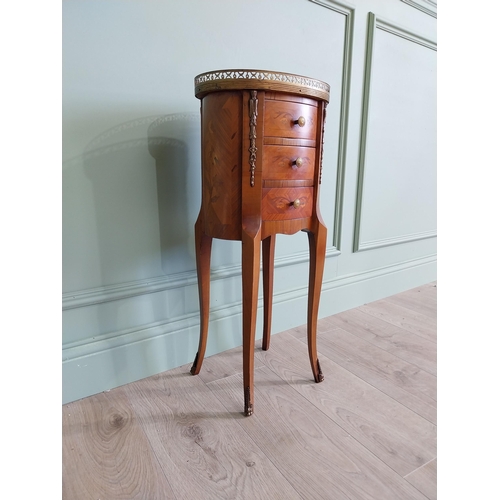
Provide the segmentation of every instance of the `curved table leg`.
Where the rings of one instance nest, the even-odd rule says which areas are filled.
[[[317,356],[316,338],[317,330],[317,322],[322,281],[325,261],[327,228],[322,221],[316,219],[313,229],[308,233],[310,254],[309,288],[308,299],[307,329],[308,347],[310,362],[315,382],[322,382],[324,378]]]
[[[191,369],[191,374],[196,375],[200,372],[204,357],[206,348],[208,334],[209,312],[210,280],[210,262],[212,243],[212,238],[206,235],[203,230],[203,221],[201,212],[195,224],[195,233],[196,261],[199,293],[200,313],[200,335],[198,351]]]
[[[262,350],[268,350],[270,346],[272,311],[273,288],[274,268],[274,261],[275,249],[276,235],[271,235],[262,241],[263,278],[263,307],[264,311],[263,324],[263,329]]]

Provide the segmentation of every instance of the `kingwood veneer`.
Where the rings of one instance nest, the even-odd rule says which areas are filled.
[[[199,347],[191,371],[194,376],[200,372],[206,348],[209,318],[210,264],[212,238],[242,241],[243,327],[243,375],[245,415],[252,415],[254,406],[254,348],[260,262],[260,246],[262,241],[264,293],[264,327],[262,349],[267,350],[270,344],[275,234],[292,234],[302,230],[309,236],[310,266],[307,325],[309,357],[315,382],[320,382],[324,379],[317,357],[316,340],[317,318],[325,258],[327,230],[319,211],[319,187],[321,179],[324,122],[329,95],[329,85],[317,80],[290,74],[256,70],[225,70],[200,74],[195,79],[195,96],[201,100],[202,169],[202,199],[201,208],[195,227],[196,257],[201,314]]]

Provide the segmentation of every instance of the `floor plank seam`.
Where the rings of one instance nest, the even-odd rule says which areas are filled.
[[[435,427],[437,427],[436,423],[433,422],[426,417],[395,398],[395,397],[389,394],[385,390],[379,389],[381,388],[375,386],[370,382],[361,377],[347,368],[345,368],[326,356],[324,356],[341,368],[348,371],[354,376],[360,380],[367,384],[374,389],[382,393],[400,405],[419,416],[431,424]],[[411,396],[417,397],[407,391],[403,388],[399,388],[407,394]],[[424,401],[421,402],[425,403]]]
[[[318,349],[318,354],[326,358],[333,363],[334,363],[339,367],[347,371],[355,377],[371,386],[374,389],[384,394],[400,405],[406,408],[410,411],[418,415],[434,426],[437,427],[436,423],[430,420],[426,417],[413,409],[409,407],[389,394],[385,391],[373,385],[370,381],[366,380],[355,373],[348,368],[344,367],[324,354]],[[421,399],[409,392],[405,389],[398,386],[399,388],[407,394],[416,398]],[[296,339],[305,344],[307,339],[304,340],[300,339]],[[427,404],[424,400],[420,400],[425,404]]]
[[[242,378],[242,373],[238,372],[227,376],[226,377],[222,377],[218,379],[207,382],[205,384],[209,389],[210,387],[211,392],[213,392],[213,390],[211,386],[221,380],[227,380],[236,377],[240,376],[238,377]],[[256,370],[258,369],[257,367]],[[242,413],[243,415],[243,410]]]
[[[387,467],[400,477],[402,476],[395,471],[392,467],[385,463],[382,459],[377,456],[356,438],[334,420],[312,401],[298,391],[294,386],[284,379],[268,364],[264,366],[269,369],[290,387],[310,405],[312,405],[318,410],[336,426],[340,429],[340,431],[346,434],[363,448],[364,452],[370,454],[372,458]],[[257,445],[252,438],[252,441],[262,452],[296,492],[297,491],[293,486],[286,478],[281,471],[278,465],[274,461],[272,457],[268,455]],[[243,431],[251,438],[241,424],[238,422]],[[219,398],[218,398],[227,410],[230,411]],[[298,492],[296,493],[302,498],[304,497]],[[412,484],[408,482],[411,487],[415,488]],[[231,375],[232,377],[236,375]]]
[[[429,371],[413,362],[406,359],[402,357],[396,353],[388,350],[376,344],[372,341],[359,336],[352,332],[346,329],[342,328],[338,328],[335,330],[341,330],[349,334],[354,336],[358,339],[371,345],[378,349],[387,353],[410,365],[411,365],[428,374],[436,378],[437,378],[436,374]],[[317,335],[323,335],[328,334],[334,331],[333,329],[331,332],[324,332]],[[401,334],[406,334],[410,332],[404,330]],[[419,337],[421,339],[423,338]]]
[[[437,459],[437,456],[434,457],[425,463],[415,469],[404,476],[403,475],[404,479],[407,479],[408,477],[429,464],[433,461]]]
[[[288,483],[290,487],[294,490],[299,497],[305,500],[304,498],[297,490],[293,485],[286,477],[283,473],[280,468],[273,459],[273,457],[268,455],[255,441],[240,422],[241,421],[236,421],[241,430],[245,433],[248,438],[254,445],[269,461],[273,466],[277,472],[281,475],[284,481]],[[210,386],[210,384],[214,384],[218,381],[215,380],[205,384],[209,387],[209,388],[214,397],[217,399],[226,410],[229,414],[230,410],[224,403],[224,402]],[[228,378],[237,377],[242,378],[242,373],[238,373],[222,378],[226,381]],[[262,367],[259,367],[254,370],[260,369]]]
[[[417,367],[417,368],[434,377],[436,377],[436,374],[431,372],[423,367],[417,365],[393,352],[386,349],[376,344],[372,341],[359,336],[345,328],[339,327],[333,327],[332,329],[325,332],[318,332],[318,337],[327,334],[329,334],[337,330],[342,330],[350,334],[355,336],[359,339],[368,343],[373,346],[386,352],[396,357],[402,361]],[[380,321],[384,321],[389,325],[395,326],[401,329],[401,334],[407,334],[414,335],[421,339],[426,340],[432,342],[424,338],[397,325],[388,322],[382,319],[378,318]],[[307,337],[305,336],[301,337],[293,336],[297,339],[303,341],[301,342],[307,343]],[[364,311],[358,311],[370,317],[376,317],[369,314]]]
[[[435,500],[435,497],[430,497],[427,495],[422,491],[418,488],[410,483],[407,479],[404,479],[407,483],[417,490],[425,499],[430,500]]]
[[[412,331],[399,324],[394,323],[385,319],[381,318],[378,316],[367,311],[361,310],[359,311],[377,319],[385,322],[393,326],[400,328],[406,332],[416,335],[419,337],[429,341],[437,344],[437,341],[431,340],[418,334],[418,333]]]
[[[143,424],[136,411],[134,400],[130,398],[130,396],[127,391],[124,391],[124,395],[133,411],[135,420],[138,424],[142,434],[143,434],[156,461],[165,478],[165,479],[171,490],[173,496],[173,500],[178,500],[173,487],[166,473],[158,456],[155,448],[148,435],[143,427]]]
[[[373,346],[383,351],[388,353],[406,363],[416,367],[417,368],[434,377],[436,377],[436,374],[429,371],[424,368],[419,366],[404,358],[395,353],[383,348],[376,344],[371,341],[361,337],[350,331],[343,328],[336,328],[335,330],[342,330],[347,333],[356,337],[356,338],[368,343]],[[330,330],[332,331],[326,332],[318,333],[318,337],[333,332],[334,330]],[[307,339],[298,339],[306,343]],[[406,329],[403,333],[407,333]],[[421,338],[423,337],[418,337]]]
[[[319,406],[302,394],[301,394],[297,388],[279,375],[270,365],[266,364],[266,367],[273,371],[275,374],[296,392],[306,400],[308,404],[313,405],[317,409],[334,424],[338,427],[352,439],[358,443],[368,453],[374,457],[378,461],[390,469],[399,476],[402,477],[397,471],[374,453],[361,442],[340,424],[338,423]],[[414,413],[420,416],[419,414],[388,395],[392,399],[402,406],[403,406]],[[423,417],[428,422],[436,428],[436,425]],[[366,382],[355,374],[352,374],[364,382]],[[341,368],[343,367],[331,360],[334,363]],[[373,387],[378,391],[382,392],[379,388]],[[410,483],[409,484],[414,488],[416,487]]]
[[[385,302],[406,310],[411,313],[414,313],[422,316],[430,320],[435,320],[437,312],[436,313],[432,312],[432,313],[419,310],[419,309],[412,308],[411,306],[407,304],[403,304],[398,301],[394,300],[392,300],[392,296],[383,299]]]
[[[408,498],[423,500],[436,500],[437,463],[436,372],[436,325],[432,315],[437,281],[395,295],[356,308],[353,315],[328,316],[319,320],[317,353],[327,380],[320,385],[313,381],[307,360],[308,343],[305,325],[274,334],[270,351],[263,351],[257,338],[255,347],[256,411],[253,417],[244,417],[241,394],[243,374],[238,358],[243,354],[234,350],[207,365],[205,375],[193,379],[187,364],[176,369],[171,377],[144,379],[102,396],[90,396],[89,403],[71,406],[71,419],[63,414],[63,465],[65,461],[63,498],[79,498],[92,488],[101,499],[105,491],[113,497],[136,496],[183,500],[196,492],[199,498],[249,498],[279,498],[307,499],[312,498]],[[130,470],[145,472],[137,482],[120,473],[126,460],[132,464]],[[367,474],[360,487],[361,476],[348,474],[358,468]],[[345,468],[346,458],[354,465]],[[327,473],[322,482],[320,471]]]

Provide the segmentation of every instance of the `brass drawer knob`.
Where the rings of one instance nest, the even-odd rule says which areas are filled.
[[[300,127],[304,127],[306,123],[306,121],[305,117],[301,116],[294,122],[294,124],[298,124]]]
[[[303,164],[303,159],[300,157],[299,157],[292,163],[295,165],[300,168]]]
[[[299,208],[301,205],[300,199],[297,199],[291,203],[295,209]]]

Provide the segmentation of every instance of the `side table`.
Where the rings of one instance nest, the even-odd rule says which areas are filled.
[[[293,234],[301,230],[308,232],[310,261],[307,324],[308,351],[315,383],[324,379],[317,356],[316,340],[317,320],[326,249],[327,229],[321,217],[319,206],[319,188],[321,180],[324,126],[330,87],[325,82],[297,75],[263,70],[220,70],[201,74],[195,77],[195,96],[201,100],[202,184],[202,198],[201,209],[195,225],[196,260],[200,303],[200,334],[199,347],[191,371],[194,376],[200,372],[206,348],[209,319],[210,259],[213,238],[242,241],[243,329],[243,378],[245,415],[252,415],[254,408],[254,349],[261,247],[262,241],[264,309],[264,327],[262,347],[266,351],[270,345],[275,239],[277,234]]]

